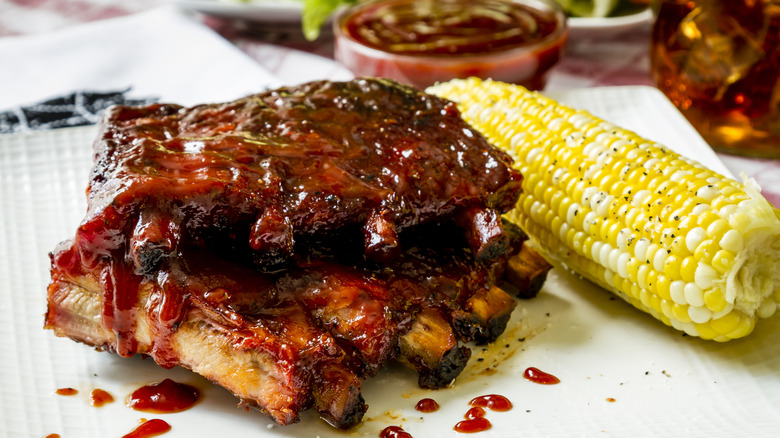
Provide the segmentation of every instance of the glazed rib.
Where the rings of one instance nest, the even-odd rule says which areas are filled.
[[[114,107],[105,115],[95,147],[97,157],[88,194],[90,208],[76,240],[104,242],[106,248],[90,247],[102,256],[117,248],[116,234],[130,234],[137,271],[150,272],[182,242],[249,253],[261,268],[275,269],[293,255],[295,239],[361,227],[367,257],[385,262],[398,254],[398,232],[421,223],[457,218],[478,258],[495,258],[503,252],[506,243],[498,216],[513,206],[519,194],[521,176],[509,166],[510,159],[462,121],[454,104],[389,80],[362,79],[340,83],[322,81],[274,90],[230,102],[186,108],[169,104],[156,104],[145,107]]]

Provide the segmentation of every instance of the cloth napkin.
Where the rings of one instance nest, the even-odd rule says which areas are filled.
[[[277,78],[215,32],[174,7],[166,6],[138,14],[81,25],[46,34],[0,39],[0,59],[12,61],[0,63],[0,131],[18,132],[37,128],[29,119],[37,117],[36,124],[48,124],[44,128],[94,123],[100,110],[112,103],[143,103],[153,101],[175,102],[183,105],[230,100],[280,85]],[[62,120],[51,122],[58,111],[72,114]]]

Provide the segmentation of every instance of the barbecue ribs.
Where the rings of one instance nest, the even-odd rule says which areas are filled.
[[[301,410],[313,408],[334,427],[345,429],[359,423],[367,406],[360,393],[361,380],[374,375],[387,361],[398,360],[417,371],[422,388],[444,388],[460,373],[471,355],[464,342],[491,343],[503,330],[517,302],[499,287],[506,277],[527,295],[521,284],[543,282],[544,269],[526,270],[538,278],[531,283],[525,272],[504,273],[527,263],[519,259],[526,236],[498,218],[517,201],[521,178],[509,165],[511,161],[463,122],[453,104],[387,80],[361,79],[344,83],[318,82],[274,90],[228,103],[185,108],[174,105],[114,108],[107,113],[95,144],[95,162],[88,191],[88,212],[73,238],[53,250],[46,326],[57,334],[124,356],[147,354],[163,367],[184,366],[231,390],[244,404],[264,410],[279,424],[295,423]]]
[[[177,245],[190,243],[250,253],[260,267],[274,269],[291,258],[296,238],[330,232],[352,225],[362,228],[366,255],[377,260],[388,260],[398,253],[398,233],[406,227],[453,217],[462,225],[477,258],[493,259],[505,249],[506,241],[497,215],[513,207],[520,189],[520,175],[509,166],[510,159],[465,123],[453,103],[387,80],[361,79],[342,83],[323,81],[270,91],[223,104],[200,105],[192,108],[157,104],[144,107],[114,107],[104,119],[96,147],[96,159],[88,195],[90,208],[75,240],[83,251],[94,251],[96,239],[106,243],[96,258],[112,252],[117,231],[131,235],[128,244],[138,271],[151,272],[162,259],[176,253]]]

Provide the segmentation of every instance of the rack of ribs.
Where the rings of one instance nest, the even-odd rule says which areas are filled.
[[[175,254],[178,245],[194,241],[203,246],[248,253],[262,269],[273,270],[292,258],[295,239],[336,231],[351,226],[364,235],[364,253],[378,261],[390,259],[399,251],[397,233],[410,226],[452,218],[460,223],[474,253],[482,260],[497,257],[507,244],[498,215],[515,205],[522,177],[510,167],[511,158],[492,146],[460,118],[455,104],[388,80],[363,79],[340,83],[323,81],[269,91],[227,103],[183,108],[177,105],[156,104],[145,107],[115,107],[105,116],[95,147],[96,160],[88,193],[89,210],[75,240],[87,252],[98,239],[107,246],[99,257],[110,251],[118,230],[131,235],[128,244],[138,271],[152,271],[162,258]]]
[[[229,103],[184,108],[173,105],[115,108],[106,113],[97,142],[86,216],[73,239],[62,243],[51,253],[52,266],[45,326],[57,334],[123,356],[148,355],[163,367],[183,366],[234,392],[243,405],[259,408],[281,425],[296,422],[301,411],[312,407],[332,426],[345,430],[360,422],[367,406],[360,392],[361,381],[375,374],[388,361],[397,360],[418,371],[420,387],[441,388],[451,383],[471,357],[466,342],[491,343],[504,329],[517,301],[498,286],[507,279],[521,296],[534,296],[546,273],[545,267],[522,271],[525,235],[499,218],[517,199],[521,177],[509,167],[511,161],[460,120],[456,108],[448,102],[387,80],[360,79],[344,83],[318,82],[266,92]]]

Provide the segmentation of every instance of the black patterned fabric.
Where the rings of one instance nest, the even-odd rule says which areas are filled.
[[[146,105],[158,100],[154,98],[127,98],[128,89],[123,90],[102,92],[88,91],[79,91],[27,106],[19,106],[0,112],[0,133],[15,133],[95,124],[99,122],[102,112],[111,105],[119,104],[130,105]]]

